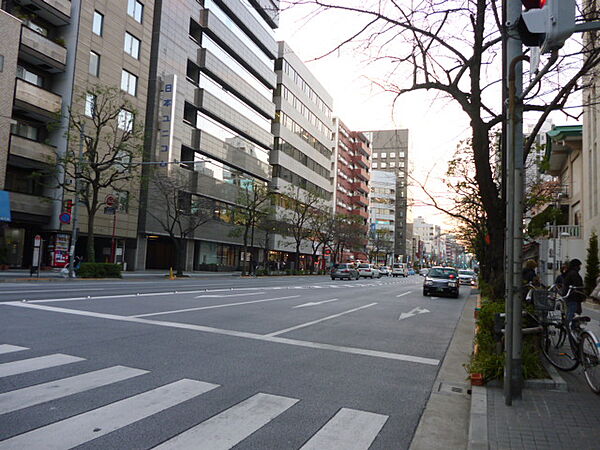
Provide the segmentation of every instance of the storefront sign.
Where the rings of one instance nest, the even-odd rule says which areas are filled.
[[[10,199],[9,192],[0,190],[0,222],[10,222],[11,220]]]
[[[158,128],[159,132],[158,143],[159,147],[158,158],[159,161],[171,161],[172,153],[174,125],[175,121],[177,80],[177,76],[173,74],[163,77],[159,100],[159,105]]]
[[[52,267],[64,267],[68,265],[69,259],[69,246],[70,234],[57,233],[54,238],[54,243],[51,254],[52,258]]]

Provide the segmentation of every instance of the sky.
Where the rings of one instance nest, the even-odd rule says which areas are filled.
[[[338,21],[332,22],[329,16],[324,15],[307,18],[306,11],[299,8],[292,8],[283,11],[280,18],[280,26],[277,32],[277,39],[286,41],[312,72],[334,99],[334,114],[338,116],[353,130],[367,130],[409,128],[409,158],[413,177],[426,185],[427,189],[436,196],[447,195],[445,187],[441,181],[446,169],[446,164],[453,154],[459,141],[469,136],[469,126],[467,118],[457,105],[445,99],[435,99],[429,94],[423,92],[407,94],[401,97],[393,108],[394,94],[384,92],[371,81],[383,78],[386,74],[374,71],[366,57],[349,48],[343,48],[328,56],[320,57],[335,48],[347,35],[351,25],[346,15],[343,22]],[[411,188],[413,200],[412,217],[423,216],[430,223],[451,227],[448,217],[433,207],[423,206],[427,198],[420,187],[415,186]]]

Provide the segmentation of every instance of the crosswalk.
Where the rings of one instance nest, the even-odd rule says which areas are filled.
[[[217,384],[184,378],[47,425],[32,429],[0,441],[0,450],[11,449],[64,449],[76,447],[150,417],[221,387]],[[223,450],[232,448],[279,417],[285,418],[285,413],[299,403],[299,399],[259,392],[247,398],[242,398],[238,403],[174,436],[166,434],[163,442],[153,448],[162,449],[190,449]],[[69,396],[105,387],[117,382],[145,376],[150,371],[123,366],[112,366],[1,393],[0,398],[0,423],[4,415],[41,405],[49,405],[53,402]],[[314,435],[306,436],[301,450],[329,449],[334,450],[365,450],[370,447],[386,423],[388,416],[349,408],[341,408]],[[85,361],[86,359],[60,353],[30,358],[26,357],[28,348],[0,343],[0,354],[25,355],[24,359],[0,363],[0,393],[2,388],[4,378]]]

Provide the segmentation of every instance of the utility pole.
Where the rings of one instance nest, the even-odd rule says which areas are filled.
[[[78,236],[78,210],[80,185],[80,175],[82,166],[83,152],[83,148],[85,136],[85,124],[82,124],[79,139],[79,147],[78,158],[75,167],[75,178],[74,182],[75,186],[74,200],[72,220],[72,224],[71,243],[69,259],[69,278],[75,278],[74,269],[75,248]]]

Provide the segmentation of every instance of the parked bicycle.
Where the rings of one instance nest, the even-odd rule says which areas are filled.
[[[532,295],[536,319],[542,328],[542,339],[541,343],[542,351],[550,363],[557,368],[564,371],[572,371],[581,364],[587,384],[596,394],[600,394],[600,342],[591,331],[585,329],[585,325],[591,321],[590,317],[580,316],[573,318],[569,324],[566,317],[566,308],[565,299],[569,297],[572,292],[582,291],[582,287],[569,286],[568,292],[563,296],[548,290],[533,290]]]

